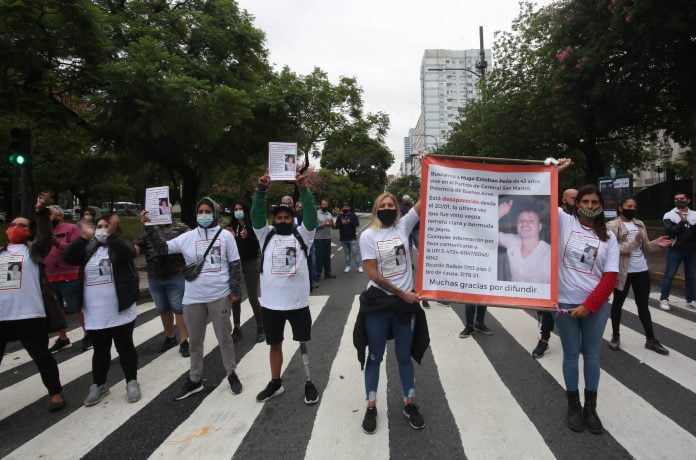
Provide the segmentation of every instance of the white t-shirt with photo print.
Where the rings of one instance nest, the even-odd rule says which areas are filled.
[[[231,232],[222,231],[214,243],[203,265],[200,275],[193,281],[185,281],[183,304],[187,305],[212,302],[228,296],[230,292],[229,283],[229,264],[240,259],[235,239]],[[212,239],[220,228],[216,226],[208,229],[195,228],[167,242],[169,254],[181,253],[187,265],[197,262],[202,259]]]
[[[638,273],[648,271],[647,261],[643,252],[641,245],[640,245],[630,253],[629,257],[628,273]],[[628,233],[626,241],[633,241],[640,232],[640,228],[632,221],[623,223]]]
[[[294,310],[309,307],[310,280],[306,256],[294,235],[280,235],[276,233],[269,241],[263,256],[263,270],[260,276],[260,294],[259,301],[263,307],[272,310]],[[315,231],[309,231],[304,225],[300,225],[297,229],[309,251],[314,240]],[[268,234],[274,227],[267,226],[260,229],[253,229],[262,248]]]
[[[46,317],[44,304],[39,281],[39,269],[36,263],[30,258],[30,250],[26,244],[11,244],[0,255],[0,321],[17,320]]]
[[[137,315],[136,304],[119,313],[117,292],[115,287],[113,273],[106,246],[100,246],[85,265],[83,281],[84,291],[84,302],[83,309],[85,326],[85,330],[99,330],[123,325],[134,321]]]
[[[585,301],[596,287],[605,272],[619,272],[619,248],[615,235],[608,231],[609,239],[603,243],[595,234],[593,230],[582,225],[577,217],[567,214],[560,208],[558,209],[560,242],[559,253],[559,303],[578,305]]]
[[[378,272],[400,290],[409,291],[413,290],[413,277],[411,255],[408,249],[409,235],[420,219],[413,207],[406,215],[402,217],[397,225],[386,228],[369,228],[360,234],[360,252],[363,260],[376,260]],[[369,281],[368,288],[372,286],[378,287],[388,294],[393,294],[380,288],[375,282]]]

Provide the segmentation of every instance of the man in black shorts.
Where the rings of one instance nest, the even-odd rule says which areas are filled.
[[[317,222],[317,212],[311,192],[305,185],[304,176],[298,174],[296,182],[303,208],[302,224],[296,228],[293,222],[294,210],[290,205],[282,204],[272,209],[273,226],[266,225],[266,192],[271,178],[267,175],[260,177],[252,202],[251,219],[254,230],[262,249],[260,275],[261,296],[260,300],[267,343],[270,347],[271,380],[265,389],[257,395],[257,402],[264,402],[284,392],[281,376],[283,357],[282,346],[286,321],[290,323],[294,340],[300,342],[300,350],[306,378],[304,403],[315,404],[319,399],[318,391],[310,376],[307,343],[311,338],[311,329],[312,321],[309,309],[310,277],[307,256],[313,241]]]

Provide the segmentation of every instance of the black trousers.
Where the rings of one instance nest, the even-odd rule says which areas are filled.
[[[316,256],[316,264],[315,271],[318,279],[323,271],[324,275],[332,275],[331,258],[331,239],[315,239],[314,241]]]
[[[0,362],[1,364],[7,341],[19,340],[34,362],[37,367],[44,385],[47,389],[50,395],[60,394],[62,390],[57,363],[52,355],[48,350],[48,334],[46,318],[31,318],[31,319],[0,321]]]
[[[547,311],[538,312],[541,325],[540,329],[541,333],[541,339],[547,342],[549,341],[551,333],[554,328],[554,321],[552,313]]]
[[[106,383],[107,376],[111,361],[111,347],[113,342],[119,355],[119,359],[126,381],[137,380],[137,353],[133,341],[133,332],[135,321],[123,325],[104,329],[88,331],[93,343],[92,371],[93,379],[93,383],[100,386]]]
[[[650,278],[648,270],[643,272],[628,273],[627,277],[623,290],[614,289],[614,295],[612,304],[611,317],[613,335],[619,336],[620,324],[623,304],[630,288],[632,287],[636,304],[638,309],[639,318],[645,331],[646,339],[654,339],[653,327],[649,308]]]

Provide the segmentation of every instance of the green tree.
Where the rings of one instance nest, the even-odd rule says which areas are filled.
[[[640,87],[627,86],[621,69],[629,59],[626,55],[626,47],[610,29],[612,18],[603,2],[599,3],[565,0],[535,11],[530,4],[524,5],[510,32],[501,34],[496,44],[498,66],[490,72],[482,83],[483,101],[469,105],[465,110],[445,149],[483,156],[543,159],[548,156],[569,156],[581,159],[580,166],[584,168],[584,180],[594,182],[612,162],[625,170],[640,166],[650,159],[644,155],[644,144],[654,138],[661,122],[652,109],[656,101],[655,89],[651,84]]]
[[[410,196],[414,202],[418,200],[420,196],[421,182],[420,177],[412,175],[397,177],[396,179],[387,185],[387,190],[399,199],[406,194]]]

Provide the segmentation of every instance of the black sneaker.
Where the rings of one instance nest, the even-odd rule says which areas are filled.
[[[532,352],[532,356],[535,358],[541,358],[548,349],[548,342],[542,341],[544,340],[539,340],[537,345],[533,351]]]
[[[276,380],[271,380],[265,389],[258,394],[256,398],[257,402],[264,402],[283,393],[285,388],[282,385],[282,379],[278,379]]]
[[[429,301],[427,300],[423,300],[422,302],[422,306],[425,308],[429,309],[430,307]]]
[[[162,353],[176,346],[178,343],[176,336],[170,337],[166,337],[166,335],[163,343],[158,353]]]
[[[231,337],[234,343],[238,343],[242,336],[241,329],[236,327],[232,330]]]
[[[81,348],[82,352],[85,352],[92,348],[93,348],[93,342],[91,336],[87,335],[85,335],[82,340],[81,344]]]
[[[316,404],[319,400],[319,395],[318,391],[316,387],[311,380],[305,383],[305,393],[304,402],[309,405]]]
[[[230,385],[231,391],[236,395],[240,393],[241,393],[243,387],[236,373],[234,371],[229,375],[228,375],[227,379]]]
[[[363,431],[367,434],[375,434],[377,427],[377,411],[376,407],[368,407],[365,414],[362,424]]]
[[[336,275],[329,273],[327,274],[325,274],[324,277],[326,279],[335,279],[336,277]]]
[[[609,342],[609,346],[611,350],[616,351],[620,349],[620,337],[617,335],[613,335],[611,341]],[[647,348],[647,344],[646,342],[646,346]]]
[[[181,356],[185,358],[190,357],[190,348],[189,343],[186,339],[180,343],[179,348],[179,352]]]
[[[404,406],[403,413],[407,418],[411,427],[417,430],[423,429],[425,427],[425,423],[424,419],[420,413],[419,414],[418,407],[414,404],[409,404]]]
[[[54,402],[49,399],[49,411],[52,412],[56,412],[61,410],[65,408],[66,406],[66,401],[64,396],[62,400],[58,402]]]
[[[60,338],[57,338],[54,344],[49,348],[49,352],[54,353],[55,353],[63,349],[66,349],[71,347],[72,345],[69,339],[64,340]]]
[[[490,330],[485,324],[481,323],[476,323],[474,327],[475,330],[482,333],[486,335],[493,335],[493,331]]]
[[[266,339],[265,332],[263,327],[258,327],[257,330],[256,343],[261,343],[265,341]]]
[[[645,344],[645,348],[656,352],[659,354],[664,355],[669,355],[669,350],[664,347],[660,342],[654,339],[648,339]]]
[[[461,338],[466,338],[468,337],[475,332],[475,330],[473,326],[468,325],[464,327],[466,328],[459,334],[460,339]]]
[[[204,388],[201,382],[193,382],[188,377],[182,388],[178,396],[173,400],[177,401],[182,400],[194,394],[203,390]]]

